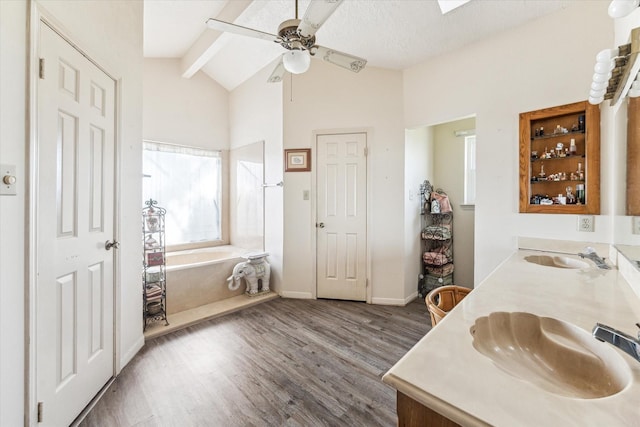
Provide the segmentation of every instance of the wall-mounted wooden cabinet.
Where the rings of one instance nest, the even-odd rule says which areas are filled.
[[[520,114],[520,145],[519,149],[520,191],[519,204],[520,212],[527,213],[582,214],[600,214],[600,107],[584,101]]]

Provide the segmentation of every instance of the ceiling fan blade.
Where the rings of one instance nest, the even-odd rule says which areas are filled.
[[[284,77],[286,70],[285,70],[282,58],[281,56],[280,59],[278,63],[270,76],[267,81],[269,83],[277,83],[282,81]]]
[[[344,68],[354,72],[358,72],[364,68],[368,60],[365,59],[324,47],[315,45],[310,50],[311,55],[315,57]]]
[[[341,4],[343,0],[311,0],[311,1],[298,27],[299,33],[304,37],[310,37],[315,34],[318,30],[337,8]]]
[[[224,32],[227,32],[240,35],[252,37],[274,42],[279,42],[280,40],[276,35],[264,32],[241,26],[211,18],[206,21],[207,26],[212,29]]]

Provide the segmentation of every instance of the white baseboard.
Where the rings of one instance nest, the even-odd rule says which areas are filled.
[[[122,355],[120,362],[119,371],[121,371],[135,356],[142,348],[145,342],[144,339],[144,335],[141,335],[137,341],[131,347],[127,352]],[[119,372],[116,373],[119,374]]]
[[[408,304],[417,298],[418,298],[418,294],[417,290],[405,298],[405,305]]]
[[[417,292],[404,299],[388,298],[372,298],[371,303],[375,305],[383,305],[400,306],[404,306],[415,299],[417,296]]]
[[[286,291],[282,291],[281,293],[280,291],[280,296],[284,298],[301,299],[313,299],[313,295],[309,292],[304,292]]]

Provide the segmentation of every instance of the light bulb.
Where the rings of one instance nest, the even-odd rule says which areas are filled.
[[[590,104],[595,105],[597,105],[601,103],[604,99],[604,97],[595,97],[589,96],[588,100]]]
[[[608,13],[610,17],[615,19],[624,17],[628,15],[634,11],[640,5],[640,0],[613,0],[610,4],[608,8]]]
[[[640,89],[632,89],[628,91],[628,96],[632,98],[635,98],[640,97]]]
[[[291,73],[296,74],[300,74],[305,72],[309,69],[311,60],[310,53],[306,50],[293,49],[286,52],[283,56],[283,64],[285,69]]]
[[[594,71],[599,74],[606,74],[610,72],[615,66],[614,62],[612,61],[608,61],[610,62],[597,62],[594,67]]]
[[[605,49],[599,52],[596,56],[596,61],[599,62],[608,62],[615,57],[619,55],[619,51],[618,47],[613,49]]]
[[[601,74],[595,73],[593,76],[592,80],[597,83],[606,82],[611,78],[611,73],[606,74]]]

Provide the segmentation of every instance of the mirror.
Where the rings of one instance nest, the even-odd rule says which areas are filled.
[[[640,161],[640,98],[629,98],[625,109],[620,109],[617,114],[626,118],[626,149],[622,150],[622,156],[618,157],[620,169],[625,169],[626,162],[626,171],[625,178],[622,182],[626,189],[625,196],[624,211],[620,216],[616,216],[614,235],[614,241],[616,249],[631,262],[634,266],[640,270],[640,234],[635,234],[635,229],[640,227],[640,201],[640,169],[638,165]]]
[[[612,205],[613,225],[612,242],[622,255],[640,270],[640,267],[636,261],[640,260],[640,234],[633,234],[634,226],[639,227],[640,213],[640,169],[637,164],[640,159],[640,98],[627,98],[623,99],[618,108],[602,107],[609,111],[609,142],[613,148],[613,156],[610,166],[612,167],[610,191],[612,192]],[[614,21],[614,37],[616,45],[633,42],[633,31],[640,21],[640,8],[631,14],[628,19]]]
[[[638,167],[640,160],[640,121],[638,117],[640,114],[640,98],[629,98],[627,109],[627,160],[626,203],[626,215],[633,216],[640,216],[640,168]]]
[[[636,268],[640,270],[640,246],[619,244],[615,245],[617,250],[631,262]]]

